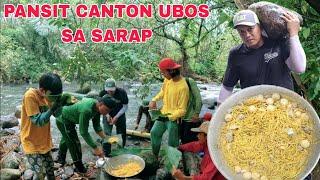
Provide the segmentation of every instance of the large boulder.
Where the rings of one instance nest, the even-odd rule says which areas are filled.
[[[7,154],[7,155],[2,158],[1,165],[2,168],[17,169],[19,168],[20,161],[19,154],[18,154],[14,152],[11,152]]]
[[[284,19],[280,17],[285,13],[290,12],[294,14],[299,18],[300,22],[301,25],[303,21],[303,20],[302,16],[296,12],[288,9],[279,5],[273,3],[262,1],[260,2],[254,3],[249,6],[249,9],[254,11],[257,15],[263,28],[266,32],[269,38],[274,39],[284,38],[288,37],[287,25]]]
[[[3,180],[15,180],[19,179],[21,174],[20,170],[16,169],[14,169],[4,168],[0,170],[1,177],[0,179]]]
[[[19,122],[17,118],[12,114],[4,116],[0,116],[0,125],[3,129],[7,128],[11,128],[19,125]]]

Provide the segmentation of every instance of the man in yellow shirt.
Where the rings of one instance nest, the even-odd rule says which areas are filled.
[[[38,89],[30,88],[24,95],[22,104],[21,119],[21,126],[20,137],[23,149],[29,163],[34,174],[34,179],[44,179],[45,174],[48,180],[55,180],[52,157],[51,155],[52,143],[50,128],[50,116],[55,113],[57,109],[61,107],[62,103],[60,103],[60,96],[62,92],[62,83],[60,77],[55,74],[49,73],[41,76]]]
[[[159,117],[156,121],[151,130],[151,140],[152,150],[154,155],[158,156],[160,149],[163,134],[167,129],[169,134],[168,143],[169,146],[177,147],[179,144],[179,122],[186,112],[187,107],[189,98],[189,89],[185,78],[180,75],[180,69],[181,65],[177,64],[170,58],[163,58],[159,63],[159,67],[161,74],[165,77],[162,87],[160,91],[152,100],[149,104],[149,109],[157,109],[156,101],[163,100],[163,105],[161,109],[161,114],[166,115],[165,117]]]

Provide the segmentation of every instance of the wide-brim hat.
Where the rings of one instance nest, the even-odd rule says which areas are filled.
[[[198,128],[191,128],[191,131],[196,132],[201,132],[207,134],[208,133],[209,121],[207,121],[203,122]]]

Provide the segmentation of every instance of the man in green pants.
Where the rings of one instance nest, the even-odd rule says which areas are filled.
[[[160,91],[152,100],[149,104],[149,109],[156,109],[157,107],[156,102],[162,99],[163,105],[160,111],[163,115],[167,114],[167,116],[158,118],[155,122],[151,130],[151,142],[153,154],[156,156],[158,156],[160,150],[163,133],[167,130],[169,134],[168,145],[170,146],[177,147],[179,144],[179,122],[185,114],[188,103],[189,97],[189,91],[187,83],[184,77],[180,76],[180,69],[181,65],[177,64],[170,58],[163,58],[159,63],[159,68],[161,73],[165,78],[162,87]]]
[[[86,173],[86,169],[82,162],[82,158],[81,145],[75,128],[76,124],[79,124],[79,130],[81,135],[88,145],[92,148],[95,155],[103,157],[103,153],[102,148],[97,146],[88,132],[89,123],[91,119],[95,132],[102,138],[106,137],[100,125],[100,115],[106,115],[115,107],[116,103],[113,98],[105,97],[98,100],[89,98],[85,98],[73,105],[63,107],[61,116],[58,117],[56,121],[58,129],[61,131],[62,137],[59,147],[60,155],[64,153],[64,160],[68,149],[76,167],[75,171],[82,173]]]

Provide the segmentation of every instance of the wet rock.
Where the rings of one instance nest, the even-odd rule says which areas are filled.
[[[89,91],[91,92],[87,93],[85,97],[90,98],[95,98],[95,99],[99,97],[99,93],[96,91]]]
[[[18,105],[17,107],[16,105],[16,109],[14,115],[14,116],[19,119],[21,118],[21,111],[22,105]]]
[[[204,92],[202,100],[203,104],[213,105],[217,100],[217,95],[213,94],[205,94]]]
[[[2,130],[1,128],[0,131],[0,137],[8,136],[9,135],[13,135],[13,133],[8,131],[7,130],[7,129]]]
[[[32,180],[33,176],[33,171],[29,169],[28,169],[24,172],[23,177],[23,179],[26,180]]]
[[[61,176],[64,172],[64,169],[62,168],[58,168],[58,169],[54,171],[54,174],[57,178],[57,176]]]
[[[74,170],[72,166],[66,166],[64,169],[64,173],[67,177],[71,177],[74,173]]]
[[[20,160],[19,159],[19,154],[18,154],[14,152],[11,152],[9,153],[5,156],[2,158],[1,167],[4,168],[14,169],[18,169],[19,167]]]
[[[69,178],[67,175],[63,174],[60,176],[62,180],[70,179]]]
[[[4,116],[0,116],[0,125],[3,129],[7,128],[11,128],[19,125],[19,122],[17,118],[12,114]]]
[[[3,180],[14,180],[19,179],[21,174],[20,171],[21,170],[15,169],[4,168],[0,170],[1,177],[0,179]]]
[[[7,132],[8,136],[9,135],[19,134],[20,130],[21,129],[17,126],[10,128],[3,129],[5,130],[2,131]]]
[[[74,92],[77,92],[75,93],[85,94],[89,93],[91,90],[91,89],[90,85],[86,84],[82,87],[82,88]]]

